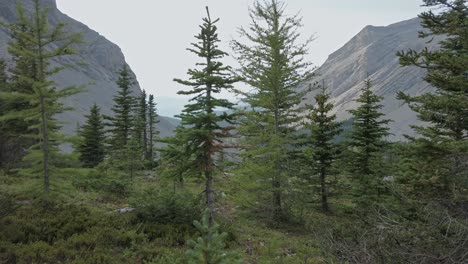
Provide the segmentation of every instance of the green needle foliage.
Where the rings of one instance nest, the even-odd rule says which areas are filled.
[[[13,42],[9,45],[8,50],[14,62],[14,66],[10,69],[9,88],[1,92],[18,92],[24,94],[34,94],[31,80],[36,77],[37,62],[35,59],[24,52],[18,52],[17,46],[24,50],[34,50],[34,43],[27,41],[26,34],[30,28],[20,20],[12,25],[1,25],[7,28],[11,28],[10,32]],[[9,118],[2,121],[2,163],[2,167],[9,169],[18,166],[20,162],[26,154],[25,150],[29,149],[36,141],[26,136],[28,134],[32,134],[39,133],[30,127],[34,124],[34,120],[30,120],[26,121],[22,116],[18,116],[14,119],[11,115]],[[4,100],[2,100],[2,108],[3,114],[8,112],[17,111],[22,111],[33,107],[27,98],[16,96],[7,100],[4,94]],[[23,12],[22,9],[17,12]]]
[[[1,59],[0,60],[0,91],[3,92],[7,92],[8,90],[8,76],[6,71],[7,67],[5,60]],[[2,108],[0,108],[0,110],[4,110],[3,109],[4,104],[2,104]]]
[[[462,190],[467,190],[466,156],[468,151],[468,34],[468,9],[466,0],[424,0],[425,6],[433,8],[435,11],[428,11],[418,15],[422,20],[422,25],[425,30],[419,34],[419,38],[433,38],[437,36],[444,36],[443,40],[439,42],[440,48],[435,50],[426,48],[419,52],[412,50],[399,52],[400,64],[404,66],[415,66],[428,70],[424,80],[436,88],[436,92],[413,96],[402,93],[397,94],[399,98],[408,104],[411,109],[417,113],[420,120],[428,123],[429,126],[413,126],[419,137],[407,137],[413,143],[411,164],[407,164],[413,174],[411,181],[416,189],[432,192],[446,198],[457,194]]]
[[[156,106],[156,103],[154,99],[154,95],[149,95],[148,104],[147,109],[148,107],[148,144],[147,155],[146,159],[150,162],[152,168],[153,166],[155,157],[154,156],[154,145],[158,135],[159,135],[159,131],[157,130],[156,126],[159,122],[158,117]]]
[[[425,94],[413,97],[400,92],[399,96],[417,113],[420,120],[429,122],[433,125],[426,128],[418,127],[418,132],[425,137],[435,133],[441,137],[459,141],[468,138],[468,96],[468,26],[468,9],[466,1],[462,0],[449,1],[445,0],[425,0],[425,6],[442,8],[446,12],[436,13],[429,11],[418,16],[422,19],[422,25],[427,31],[420,32],[420,38],[426,38],[441,35],[447,35],[445,39],[440,42],[440,50],[430,50],[426,48],[419,52],[412,50],[398,53],[401,65],[406,66],[415,66],[427,69],[428,72],[424,80],[436,88],[436,94]]]
[[[0,138],[0,168],[5,168],[9,167],[10,163],[14,163],[15,156],[11,153],[16,151],[14,147],[12,150],[12,146],[20,144],[13,143],[17,137],[17,130],[16,125],[20,125],[14,121],[18,120],[10,120],[8,121],[0,121],[0,134],[2,135]],[[2,59],[0,59],[0,95],[8,93],[10,88],[9,78],[8,78],[6,62]],[[13,107],[11,103],[10,103],[1,96],[0,97],[0,116],[1,116],[10,111]]]
[[[307,119],[311,121],[305,126],[310,132],[310,136],[307,141],[305,146],[304,153],[308,163],[312,169],[312,174],[309,179],[311,178],[315,178],[315,174],[319,176],[319,181],[321,197],[322,212],[329,212],[328,196],[328,191],[329,187],[327,182],[327,178],[332,172],[333,162],[337,159],[338,149],[333,140],[342,132],[340,123],[336,122],[336,115],[330,115],[330,112],[333,108],[333,104],[328,102],[330,96],[326,91],[325,86],[322,86],[322,91],[315,96],[316,105],[311,107]]]
[[[189,91],[181,91],[177,94],[193,96],[190,104],[186,105],[180,117],[182,126],[186,128],[181,130],[183,133],[182,138],[187,140],[187,155],[194,157],[195,167],[205,176],[206,182],[205,192],[207,208],[209,209],[209,222],[213,224],[214,202],[213,175],[215,171],[215,160],[214,156],[222,150],[224,146],[223,141],[224,138],[230,137],[229,129],[220,125],[222,122],[230,124],[234,121],[234,115],[224,112],[218,115],[215,110],[233,109],[233,104],[227,100],[217,97],[221,92],[230,90],[237,79],[231,76],[229,66],[224,66],[220,60],[228,54],[218,48],[219,41],[216,24],[220,19],[212,20],[207,7],[207,17],[203,19],[203,23],[200,27],[200,33],[196,36],[197,42],[192,44],[192,48],[187,49],[191,52],[197,55],[202,61],[197,64],[200,68],[188,70],[189,80],[174,79],[178,83],[191,87]]]
[[[358,195],[368,201],[372,200],[370,196],[378,194],[383,182],[383,151],[387,143],[385,139],[389,134],[389,129],[386,125],[392,120],[382,119],[385,115],[379,111],[383,107],[380,103],[382,98],[374,94],[371,89],[372,85],[370,80],[366,80],[362,89],[360,97],[355,101],[360,104],[357,109],[348,111],[352,114],[353,126],[348,136],[349,154],[349,168],[354,177],[359,182]]]
[[[100,109],[95,103],[90,110],[90,114],[86,116],[87,119],[85,124],[81,128],[79,131],[79,135],[82,137],[82,141],[78,148],[80,155],[80,160],[85,168],[93,168],[100,164],[100,163],[104,161],[105,153],[105,147],[104,143],[105,139],[105,131],[102,117],[100,113]]]
[[[312,39],[298,45],[299,34],[298,30],[301,25],[301,19],[296,16],[286,16],[285,11],[285,3],[278,1],[272,0],[263,2],[255,2],[250,12],[252,22],[247,29],[241,28],[240,33],[245,42],[234,40],[232,44],[241,67],[238,71],[244,82],[253,88],[250,92],[243,93],[244,97],[243,101],[248,105],[247,110],[242,113],[240,132],[245,138],[246,151],[244,157],[246,161],[242,167],[246,169],[243,173],[266,179],[271,179],[272,209],[275,220],[279,220],[284,217],[283,207],[284,199],[283,195],[285,184],[290,176],[287,169],[289,157],[287,150],[294,144],[293,133],[302,118],[298,115],[303,109],[297,107],[305,94],[297,92],[297,87],[309,80],[313,75],[310,68],[311,64],[305,61],[304,57],[307,53],[307,46]]]
[[[48,10],[40,8],[40,0],[34,0],[34,10],[31,16],[25,14],[21,2],[17,6],[19,21],[17,25],[5,25],[12,34],[13,40],[9,45],[9,52],[22,63],[16,69],[15,74],[16,84],[11,92],[2,96],[8,100],[22,100],[28,102],[29,106],[22,109],[15,109],[2,116],[1,120],[21,119],[28,123],[30,131],[28,135],[36,143],[29,150],[25,160],[29,167],[22,172],[36,175],[40,173],[44,179],[44,190],[47,195],[50,189],[50,181],[51,171],[54,167],[52,158],[58,155],[58,146],[64,139],[59,133],[60,125],[54,116],[68,109],[59,102],[64,98],[77,93],[81,90],[76,87],[68,87],[58,90],[54,82],[49,79],[65,67],[50,67],[50,61],[55,58],[70,55],[77,53],[72,49],[73,45],[81,42],[81,34],[70,34],[65,31],[65,24],[59,22],[55,27],[51,28],[47,21]]]
[[[132,181],[134,178],[136,173],[144,168],[144,162],[143,157],[141,151],[141,146],[137,137],[131,137],[128,142],[125,149],[122,151],[123,157],[119,161],[119,165],[124,167],[127,174]]]
[[[136,103],[135,97],[132,95],[131,88],[134,83],[133,77],[131,75],[127,65],[123,65],[119,73],[119,77],[117,84],[120,89],[114,99],[114,105],[112,108],[114,115],[111,117],[107,117],[110,121],[111,144],[111,149],[117,152],[126,148],[127,144],[131,137],[134,126],[134,115],[133,110]]]
[[[147,127],[148,123],[148,112],[147,95],[146,91],[143,90],[140,96],[139,96],[135,111],[137,116],[136,119],[137,119],[135,127],[135,137],[137,137],[138,141],[138,143],[144,156],[146,157],[147,150],[148,144],[148,131]]]
[[[177,126],[175,133],[175,136],[162,139],[159,142],[165,143],[166,147],[160,150],[161,154],[161,165],[164,177],[172,179],[174,183],[174,191],[176,187],[183,190],[185,178],[192,176],[199,176],[201,172],[194,161],[194,151],[190,149],[192,147],[187,138],[183,138],[188,134],[186,130],[191,128],[185,128],[181,126]]]
[[[195,220],[194,223],[195,227],[197,228],[201,235],[196,241],[190,239],[187,244],[192,248],[187,251],[188,263],[197,264],[228,264],[243,263],[235,252],[227,252],[225,243],[228,233],[218,233],[219,225],[215,223],[210,223],[209,219],[210,215],[209,211],[207,210],[204,215],[201,222]]]

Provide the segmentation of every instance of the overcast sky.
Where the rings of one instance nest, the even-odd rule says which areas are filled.
[[[186,50],[198,32],[198,26],[205,15],[205,6],[209,6],[212,17],[220,17],[219,32],[224,50],[230,53],[229,41],[237,37],[237,28],[249,25],[248,8],[254,0],[172,0],[168,1],[154,0],[57,0],[58,8],[68,15],[84,23],[121,47],[129,64],[136,74],[141,87],[157,97],[177,97],[176,92],[184,88],[172,81],[173,77],[184,78],[188,68],[193,66],[197,59]],[[319,67],[325,60],[327,56],[342,46],[367,25],[383,26],[415,17],[421,12],[421,0],[286,0],[288,14],[295,14],[299,11],[302,16],[304,26],[301,30],[304,36],[316,35],[316,39],[310,46],[309,60]],[[227,59],[225,63],[232,64],[233,60]]]

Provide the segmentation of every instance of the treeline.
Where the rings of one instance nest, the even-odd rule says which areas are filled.
[[[445,36],[438,50],[402,51],[397,54],[402,66],[415,66],[428,70],[424,80],[435,88],[436,92],[416,96],[399,93],[398,98],[412,109],[426,125],[414,127],[415,136],[406,136],[406,142],[389,142],[388,120],[382,112],[382,99],[373,92],[371,78],[364,80],[356,108],[350,111],[352,128],[344,133],[344,140],[336,140],[343,135],[341,123],[337,121],[325,80],[320,83],[310,83],[320,78],[306,58],[310,41],[300,42],[301,17],[287,15],[284,2],[272,0],[254,3],[250,10],[251,24],[239,29],[240,37],[230,43],[240,66],[236,69],[221,62],[229,54],[219,48],[217,19],[212,19],[208,10],[195,41],[188,50],[198,56],[200,61],[187,71],[188,79],[173,79],[188,88],[178,94],[193,96],[179,116],[182,124],[175,130],[175,136],[161,140],[166,146],[158,150],[162,157],[156,161],[154,144],[156,116],[154,98],[143,93],[135,98],[131,93],[132,79],[126,66],[122,68],[117,84],[121,89],[114,99],[113,116],[104,118],[95,104],[81,129],[77,147],[83,167],[111,167],[123,172],[124,177],[131,180],[139,170],[156,168],[160,174],[169,176],[174,182],[174,192],[187,193],[183,183],[189,179],[202,177],[206,212],[201,223],[195,222],[202,235],[197,241],[189,242],[193,249],[188,253],[195,263],[234,263],[239,260],[237,254],[224,254],[225,233],[220,234],[215,222],[220,194],[217,184],[229,177],[234,177],[241,187],[237,190],[250,202],[245,205],[274,226],[300,224],[340,261],[358,263],[391,263],[422,262],[461,263],[466,261],[468,184],[468,8],[464,0],[424,0],[425,5],[439,10],[424,12],[420,16],[424,30],[419,37]],[[48,30],[45,13],[40,11],[37,0],[35,18],[29,21],[19,8],[20,20],[18,24],[7,26],[14,38],[8,49],[16,62],[9,74],[0,74],[2,97],[2,149],[13,149],[18,154],[10,159],[15,162],[24,155],[22,170],[44,176],[44,191],[49,191],[49,175],[54,165],[53,159],[59,156],[58,145],[63,142],[55,115],[65,110],[60,103],[61,99],[76,92],[77,88],[57,89],[49,77],[61,69],[50,69],[49,60],[55,57],[74,54],[71,46],[79,41],[78,35],[70,35],[63,31],[63,24]],[[312,217],[318,208],[328,216],[337,215],[348,218],[349,222],[320,224]],[[224,91],[237,93],[242,99],[243,108],[220,96]],[[303,101],[308,92],[315,92],[315,103],[310,105]],[[234,89],[237,82],[247,83],[249,90],[241,91]],[[300,93],[297,87],[310,84],[306,91]],[[17,135],[24,135],[27,140],[21,140]],[[7,159],[2,155],[2,167]]]
[[[89,168],[94,168],[105,163],[110,166],[114,167],[129,173],[131,179],[135,172],[145,169],[153,169],[156,165],[155,155],[156,153],[155,145],[158,134],[156,124],[159,123],[155,100],[153,95],[149,95],[143,90],[139,96],[133,95],[132,88],[134,81],[128,68],[125,64],[119,72],[119,77],[116,83],[119,88],[118,94],[114,98],[114,104],[112,108],[113,116],[105,116],[101,115],[99,107],[95,104],[90,110],[90,114],[86,116],[86,122],[78,131],[79,139],[75,145],[80,155],[80,159],[84,167]]]

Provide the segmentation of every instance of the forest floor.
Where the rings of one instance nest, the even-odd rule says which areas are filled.
[[[45,203],[42,191],[42,179],[16,175],[0,175],[0,263],[185,263],[186,240],[197,238],[198,233],[191,223],[200,218],[200,211],[197,207],[198,201],[203,199],[202,179],[192,179],[186,182],[183,189],[174,187],[172,182],[162,179],[153,172],[141,173],[133,179],[122,180],[121,176],[116,176],[108,172],[101,176],[96,170],[84,169],[62,169],[51,179],[52,191]],[[216,220],[220,225],[221,231],[228,233],[228,250],[236,251],[241,255],[244,263],[337,263],[318,237],[314,235],[315,231],[332,224],[340,224],[342,218],[335,214],[324,215],[317,210],[305,210],[300,220],[282,224],[275,224],[269,216],[268,209],[261,205],[262,198],[252,190],[256,188],[236,176],[230,174],[218,176],[214,184],[217,188],[217,215]],[[124,213],[117,211],[123,208],[135,208],[136,210]],[[191,193],[187,196],[182,194]]]

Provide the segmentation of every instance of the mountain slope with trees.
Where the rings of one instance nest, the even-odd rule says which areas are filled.
[[[52,26],[62,22],[67,24],[65,29],[71,32],[81,32],[83,36],[83,43],[77,46],[78,56],[63,59],[61,58],[52,61],[53,66],[76,64],[84,64],[84,65],[66,69],[52,77],[59,87],[66,87],[72,85],[86,85],[86,91],[70,97],[64,100],[65,107],[74,107],[72,111],[59,115],[58,119],[66,122],[61,130],[67,134],[74,134],[76,129],[77,123],[83,125],[85,121],[85,116],[91,107],[96,103],[101,109],[102,114],[109,115],[112,113],[111,108],[113,104],[113,95],[117,94],[118,88],[116,84],[121,66],[126,64],[124,55],[119,47],[104,37],[87,26],[62,13],[57,7],[55,0],[47,0],[41,1],[41,5],[49,8],[48,20]],[[19,0],[9,0],[7,1],[0,1],[0,21],[10,24],[16,22],[18,17],[16,12],[16,8]],[[9,64],[11,64],[11,57],[7,52],[7,45],[11,40],[9,33],[5,29],[0,27],[0,57],[6,58]],[[172,118],[159,117],[160,123],[158,124],[161,137],[172,135],[175,128]],[[33,0],[23,0],[25,12],[30,15],[33,10]],[[137,81],[131,88],[132,95],[138,96],[141,90]],[[135,78],[135,74],[129,69],[131,75]]]
[[[387,26],[367,26],[340,49],[331,54],[323,65],[317,70],[318,76],[315,80],[319,82],[325,80],[329,88],[330,98],[335,104],[334,112],[340,121],[349,119],[352,115],[347,111],[356,108],[356,100],[359,96],[363,80],[368,78],[374,81],[373,90],[377,96],[383,97],[383,111],[389,119],[396,120],[390,124],[391,140],[404,140],[403,134],[414,134],[409,125],[421,124],[414,113],[397,99],[397,92],[401,91],[413,95],[418,95],[435,91],[429,84],[423,81],[425,70],[414,67],[401,67],[398,59],[395,55],[398,51],[410,49],[420,51],[427,45],[430,49],[434,49],[441,37],[437,35],[432,43],[427,44],[428,39],[418,39],[418,31],[422,30],[419,17]],[[312,102],[316,92],[308,94],[308,103]],[[308,87],[304,86],[301,90]]]

